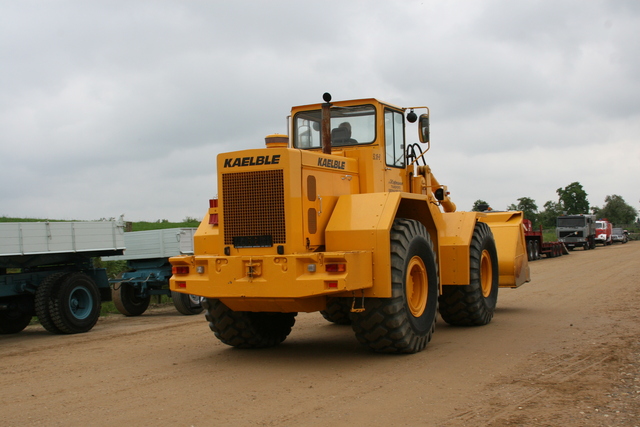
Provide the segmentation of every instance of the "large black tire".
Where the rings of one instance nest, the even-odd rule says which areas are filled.
[[[347,325],[351,324],[350,314],[352,298],[328,298],[326,309],[321,311],[322,316],[328,321],[340,325]]]
[[[203,309],[200,297],[188,294],[181,293],[179,292],[171,291],[171,296],[173,303],[175,307],[178,312],[184,315],[194,315],[202,313]]]
[[[48,331],[55,334],[60,334],[61,332],[56,326],[51,318],[50,309],[52,302],[52,293],[54,289],[64,277],[67,273],[53,273],[45,278],[38,287],[35,294],[35,313],[41,325]]]
[[[26,301],[24,297],[14,297],[2,302],[8,304],[8,309],[0,311],[0,334],[12,334],[17,333],[25,329],[29,324],[33,316],[33,304]]]
[[[449,285],[443,286],[442,294],[439,299],[440,307],[440,313],[444,321],[454,326],[478,326],[488,324],[492,319],[497,302],[499,283],[499,275],[497,254],[495,242],[491,230],[487,224],[478,222],[475,227],[470,248],[470,285]]]
[[[120,282],[119,284],[115,284],[112,289],[112,300],[117,310],[122,314],[126,316],[138,316],[144,313],[147,309],[150,303],[151,298],[150,294],[144,297],[137,295],[137,291],[134,285],[128,282]]]
[[[209,326],[219,340],[228,345],[239,348],[263,348],[276,346],[285,340],[290,333],[295,322],[296,313],[241,312],[231,310],[218,299],[203,299],[202,304],[205,310],[205,317],[209,322]]]
[[[423,350],[430,340],[435,329],[439,279],[436,257],[430,237],[424,226],[417,221],[406,219],[395,219],[390,233],[392,298],[366,298],[364,302],[364,311],[359,313],[351,313],[352,327],[359,342],[373,351],[389,353],[415,353]]]
[[[67,275],[59,281],[53,290],[51,297],[51,304],[49,308],[52,321],[61,333],[68,334],[83,333],[91,330],[99,318],[101,305],[100,292],[97,286],[91,278],[85,274],[80,272],[75,272]]]

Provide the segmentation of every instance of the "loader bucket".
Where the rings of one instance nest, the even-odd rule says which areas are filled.
[[[530,281],[530,273],[526,249],[526,244],[524,233],[523,221],[524,217],[522,211],[509,211],[505,212],[489,212],[478,220],[487,224],[491,228],[496,244],[499,266],[499,283],[500,287],[506,287],[515,288],[525,283]]]

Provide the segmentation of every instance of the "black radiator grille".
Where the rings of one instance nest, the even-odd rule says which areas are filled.
[[[222,174],[222,192],[224,223],[224,241],[226,245],[234,245],[238,247],[246,247],[267,246],[266,242],[270,242],[270,245],[286,243],[285,226],[284,187],[283,170],[265,170],[248,172]]]

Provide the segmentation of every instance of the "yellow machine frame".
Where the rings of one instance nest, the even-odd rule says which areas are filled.
[[[464,285],[469,283],[469,249],[476,222],[485,222],[493,231],[499,262],[499,283],[501,287],[517,287],[529,280],[522,212],[457,212],[446,188],[437,181],[428,166],[409,165],[404,168],[392,168],[385,165],[384,120],[376,120],[377,138],[372,144],[360,146],[332,147],[330,155],[318,149],[305,150],[293,148],[291,138],[281,135],[268,136],[266,148],[222,154],[218,155],[218,194],[223,196],[209,208],[194,237],[194,255],[170,258],[175,273],[170,282],[171,290],[220,300],[232,310],[262,312],[308,312],[324,310],[328,296],[388,298],[392,296],[390,265],[390,231],[395,218],[415,219],[426,227],[435,248],[438,266],[440,291],[447,285]],[[277,187],[281,193],[276,212],[266,211],[264,220],[282,228],[282,243],[238,248],[225,237],[225,227],[244,227],[234,220],[257,206],[275,206],[273,200],[261,198]],[[387,110],[405,113],[405,109],[371,99],[337,102],[338,107],[372,105],[380,118]],[[292,108],[291,117],[302,111],[321,109],[322,103]],[[258,172],[265,182],[247,177]],[[292,120],[290,135],[295,133]],[[230,197],[238,199],[232,205]]]

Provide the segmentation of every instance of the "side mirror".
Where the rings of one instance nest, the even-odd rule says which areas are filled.
[[[428,143],[430,141],[429,118],[429,114],[422,114],[419,118],[419,124],[418,128],[419,132],[419,138],[420,142],[424,143]]]

